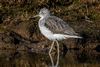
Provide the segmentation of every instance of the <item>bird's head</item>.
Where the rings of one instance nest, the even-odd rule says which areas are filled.
[[[41,17],[45,17],[49,15],[50,13],[48,9],[46,8],[42,8],[39,13],[40,18]]]
[[[38,15],[34,16],[35,17],[40,16],[42,18],[46,17],[50,15],[50,11],[46,8],[42,8],[41,10],[40,8],[40,11]]]

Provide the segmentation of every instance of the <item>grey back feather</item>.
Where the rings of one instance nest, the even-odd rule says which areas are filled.
[[[46,18],[45,21],[45,26],[54,33],[57,34],[57,33],[62,34],[73,35],[77,35],[77,33],[75,33],[75,31],[65,22],[61,19],[55,16],[50,16]]]

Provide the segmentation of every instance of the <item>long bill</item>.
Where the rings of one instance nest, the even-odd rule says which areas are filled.
[[[34,19],[35,17],[39,17],[39,15],[34,15],[36,16],[30,17],[30,19]]]
[[[39,15],[34,15],[36,16],[32,16],[35,17],[39,17]]]

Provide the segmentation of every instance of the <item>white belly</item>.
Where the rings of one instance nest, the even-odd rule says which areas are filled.
[[[40,30],[42,34],[50,40],[61,40],[66,38],[61,34],[54,34],[49,30],[47,29],[49,28],[47,28],[43,26],[44,27],[40,27]]]
[[[45,27],[43,26],[44,27],[40,27],[40,30],[43,35],[49,39],[52,40],[54,39],[53,34],[52,32]]]

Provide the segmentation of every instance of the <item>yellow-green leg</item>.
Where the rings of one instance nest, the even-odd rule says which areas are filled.
[[[58,67],[59,61],[59,44],[57,40],[56,39],[57,47],[57,53],[58,53],[56,65],[55,67]]]

